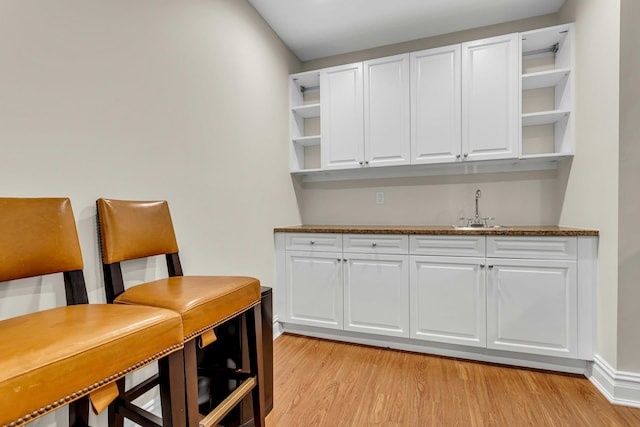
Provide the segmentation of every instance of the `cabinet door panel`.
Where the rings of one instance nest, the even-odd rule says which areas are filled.
[[[321,159],[322,167],[328,169],[356,168],[361,166],[364,156],[363,97],[362,62],[344,66],[329,68],[321,72]]]
[[[297,252],[291,251],[286,254],[287,261],[286,294],[287,305],[286,322],[337,329],[342,329],[343,322],[342,269],[341,253],[323,253]]]
[[[386,255],[346,254],[347,260],[345,272],[345,296],[344,301],[345,307],[345,330],[405,337],[409,337],[409,321],[408,256],[396,255]]]
[[[412,256],[410,260],[411,270],[410,278],[411,318],[411,338],[480,347],[486,347],[485,297],[485,273],[481,265],[485,263],[483,258],[459,258],[420,256]]]
[[[379,166],[402,165],[410,163],[410,117],[409,55],[398,55],[364,62],[364,118],[365,164],[372,167]]]
[[[446,47],[411,53],[411,84],[412,90],[411,105],[411,142],[412,164],[418,164],[439,163],[456,161],[461,152],[461,84],[460,45]]]
[[[518,157],[517,149],[519,138],[519,73],[518,42],[517,35],[511,34],[462,44],[462,136],[463,158],[470,160],[480,160]]]
[[[499,260],[488,260],[493,267],[488,270],[487,321],[487,348],[516,351],[563,357],[577,357],[577,290],[576,263],[567,261],[511,260]]]

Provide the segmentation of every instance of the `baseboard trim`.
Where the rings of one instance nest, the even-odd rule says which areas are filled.
[[[440,343],[402,338],[376,335],[340,330],[331,330],[309,326],[286,323],[282,323],[280,327],[282,332],[351,343],[443,356],[492,363],[521,367],[578,374],[589,377],[591,361],[558,357],[529,354],[451,344]]]
[[[617,371],[610,366],[601,356],[597,355],[594,358],[594,362],[589,379],[608,400],[613,404],[640,408],[640,374],[631,372]]]
[[[280,336],[282,334],[283,330],[279,321],[279,319],[278,315],[274,315],[273,318],[273,338],[274,340]]]

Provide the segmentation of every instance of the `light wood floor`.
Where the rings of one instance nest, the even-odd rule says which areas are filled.
[[[274,408],[267,418],[267,427],[296,427],[325,426],[331,427],[379,425],[388,426],[640,426],[640,409],[611,405],[585,377],[550,373],[348,344],[284,334],[274,342]]]

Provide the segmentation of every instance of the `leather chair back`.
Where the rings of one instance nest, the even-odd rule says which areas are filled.
[[[178,253],[178,247],[167,201],[144,201],[136,202],[107,199],[98,199],[97,205],[100,221],[100,232],[104,263],[109,264],[156,255]]]
[[[84,269],[73,212],[69,198],[0,198],[0,282],[8,281],[21,278],[38,276],[58,272],[66,272]]]

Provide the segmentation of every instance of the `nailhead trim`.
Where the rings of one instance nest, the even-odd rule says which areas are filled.
[[[183,348],[183,344],[176,344],[122,371],[118,373],[82,389],[41,408],[23,416],[1,427],[17,427],[27,423],[41,416],[58,409],[59,407],[64,406],[88,394],[95,389],[119,379],[138,369],[151,363],[179,349]]]
[[[218,321],[198,330],[193,332],[184,338],[184,342],[186,342],[193,338],[198,336],[216,326],[227,321],[228,320],[237,316],[251,309],[260,304],[259,299],[258,301],[246,308],[240,311],[235,312]]]

